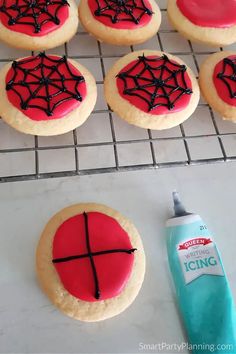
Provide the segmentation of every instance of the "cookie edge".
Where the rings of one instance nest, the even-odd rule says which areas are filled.
[[[158,32],[161,22],[161,12],[156,2],[152,0],[149,1],[154,11],[152,18],[148,24],[142,27],[135,29],[116,29],[105,25],[100,22],[93,17],[89,8],[87,0],[81,0],[79,6],[79,16],[80,22],[87,32],[89,33],[101,42],[103,42],[115,45],[122,45],[129,46],[129,45],[142,43],[152,37]]]
[[[214,84],[213,77],[215,66],[224,58],[232,55],[236,55],[236,52],[232,51],[222,51],[213,54],[206,58],[204,62],[200,65],[199,79],[199,83],[202,95],[206,102],[216,111],[222,116],[222,119],[231,121],[236,123],[236,107],[230,105],[221,99],[221,98],[218,94]]]
[[[11,66],[12,62],[5,65],[0,71],[0,92],[2,95],[0,109],[0,114],[3,120],[9,125],[15,129],[26,134],[42,136],[50,136],[63,134],[72,130],[78,127],[84,123],[91,113],[95,105],[97,97],[97,89],[95,80],[92,74],[82,65],[78,62],[68,58],[66,59],[79,70],[84,77],[86,82],[87,92],[85,99],[79,106],[61,118],[45,121],[35,121],[31,119],[13,105],[11,103],[8,99],[5,87],[6,75]],[[61,56],[50,53],[46,55],[51,55],[60,58]],[[17,61],[24,59],[20,57]]]
[[[76,34],[79,22],[77,11],[77,7],[74,0],[67,0],[69,4],[69,15],[67,19],[63,25],[51,32],[46,35],[37,37],[14,31],[7,28],[0,22],[0,40],[10,46],[15,48],[29,50],[44,50],[51,49],[69,41],[72,37]]]
[[[183,15],[179,9],[177,5],[177,0],[168,0],[167,7],[167,12],[169,20],[174,28],[181,34],[186,38],[192,41],[207,44],[211,46],[224,46],[233,44],[236,40],[236,25],[229,28],[221,28],[205,27],[199,26],[194,24]]]
[[[138,294],[143,282],[145,271],[145,256],[140,235],[132,222],[115,210],[102,204],[90,203],[80,203],[65,208],[60,211],[51,218],[42,233],[36,251],[36,271],[39,282],[43,290],[54,304],[58,308],[67,315],[74,318],[82,321],[93,322],[103,320],[117,315],[125,310],[134,300]],[[101,212],[114,218],[128,234],[131,240],[132,246],[138,249],[134,254],[135,256],[133,269],[129,280],[121,294],[111,299],[91,303],[77,299],[66,291],[61,282],[55,268],[52,263],[52,244],[55,233],[59,226],[67,219],[85,211],[85,212],[94,211]],[[53,280],[53,286],[49,285],[51,280]]]
[[[104,91],[107,102],[118,116],[129,123],[142,128],[157,130],[162,130],[174,127],[180,124],[191,116],[197,107],[200,97],[200,92],[198,83],[193,72],[181,59],[168,53],[159,51],[147,50],[139,50],[126,55],[117,61],[115,63],[110,69],[105,77],[104,86]],[[155,115],[147,113],[134,106],[127,100],[120,96],[116,83],[116,76],[122,68],[137,57],[144,54],[145,55],[153,55],[162,56],[163,54],[167,55],[170,59],[174,60],[180,64],[186,65],[188,74],[192,83],[193,94],[191,96],[190,102],[186,108],[179,112],[175,112],[161,115]]]

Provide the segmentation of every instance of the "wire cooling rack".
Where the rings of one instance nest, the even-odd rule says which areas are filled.
[[[69,43],[48,52],[50,53],[65,54],[70,58],[77,59],[91,71],[96,78],[98,90],[98,101],[90,118],[80,127],[72,132],[56,137],[35,137],[19,133],[7,125],[0,119],[0,182],[18,181],[67,176],[94,174],[112,172],[170,167],[225,162],[236,160],[236,126],[232,123],[223,121],[210,107],[201,100],[199,105],[192,117],[178,127],[163,131],[156,131],[137,128],[128,124],[116,116],[105,103],[103,95],[103,81],[108,68],[120,57],[131,51],[142,49],[153,49],[165,51],[180,57],[189,65],[198,77],[199,66],[202,60],[212,53],[224,49],[236,49],[236,45],[226,48],[214,48],[192,43],[181,37],[168,23],[166,9],[166,0],[158,0],[162,13],[162,26],[156,37],[141,45],[126,47],[116,47],[99,43],[80,28],[76,36]],[[26,51],[17,51],[0,43],[0,67],[7,62],[31,54]]]

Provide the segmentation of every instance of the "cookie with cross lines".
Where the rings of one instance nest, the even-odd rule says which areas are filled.
[[[230,51],[221,51],[209,56],[202,64],[200,68],[199,81],[200,86],[202,94],[209,105],[220,114],[223,119],[231,121],[236,123],[236,52]]]
[[[161,13],[155,0],[81,0],[79,7],[79,15],[80,21],[84,28],[91,34],[96,37],[99,41],[109,43],[115,45],[129,45],[141,43],[147,40],[156,34],[160,26],[161,20]]]
[[[200,93],[198,84],[194,74],[190,68],[179,58],[167,53],[149,50],[142,50],[128,54],[118,60],[107,73],[104,84],[105,95],[106,99],[112,110],[129,123],[137,126],[143,128],[160,130],[170,128],[178,125],[190,117],[198,105]]]
[[[72,205],[58,212],[47,224],[42,234],[37,248],[36,259],[36,266],[38,278],[43,289],[54,304],[67,315],[76,319],[84,321],[100,321],[119,314],[127,308],[135,299],[141,287],[145,271],[145,257],[141,239],[137,230],[131,222],[116,211],[104,205],[89,203]]]
[[[0,0],[0,40],[14,47],[32,50],[44,50],[58,46],[70,40],[75,35],[78,25],[78,18],[77,9],[74,0]]]
[[[46,136],[62,134],[72,130],[79,126],[87,119],[94,107],[96,101],[97,93],[95,80],[88,70],[76,61],[69,59],[65,56],[47,55],[43,52],[36,55],[20,59],[5,65],[0,72],[0,94],[1,98],[0,115],[4,121],[14,128],[22,132],[29,134]]]

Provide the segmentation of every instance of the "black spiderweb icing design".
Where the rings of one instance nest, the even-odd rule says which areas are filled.
[[[51,261],[54,263],[61,263],[71,261],[78,259],[89,258],[93,275],[95,290],[95,292],[94,297],[98,300],[101,296],[101,290],[99,285],[99,281],[98,274],[96,269],[96,265],[94,261],[94,257],[99,256],[106,254],[117,253],[124,253],[131,254],[137,250],[136,248],[126,249],[113,249],[103,250],[95,252],[92,252],[91,247],[89,229],[89,221],[88,214],[85,212],[83,213],[85,229],[86,243],[87,253],[83,254],[75,255],[70,256],[61,258],[56,258]]]
[[[122,71],[116,76],[123,81],[124,85],[123,95],[135,96],[146,102],[148,113],[158,107],[163,106],[171,110],[175,107],[175,103],[184,95],[188,95],[192,94],[192,89],[188,87],[185,78],[186,66],[178,64],[172,61],[165,55],[158,57],[147,57],[143,55],[138,57],[133,66],[126,71]],[[138,73],[132,74],[138,69],[139,69]],[[131,79],[131,85],[127,79]]]
[[[154,13],[145,5],[144,0],[140,0],[138,6],[136,0],[95,0],[97,4],[97,8],[94,13],[95,16],[102,17],[106,17],[110,19],[113,24],[117,23],[121,21],[132,22],[138,25],[142,17],[146,14],[150,16]]]
[[[232,59],[228,58],[224,58],[223,63],[223,68],[221,72],[217,74],[217,78],[218,78],[223,81],[227,88],[230,96],[232,99],[236,99],[236,58]]]
[[[36,56],[31,57],[18,61],[12,62],[13,76],[6,84],[6,90],[8,91],[12,90],[20,98],[20,106],[22,110],[26,110],[29,108],[36,108],[45,112],[47,116],[52,116],[56,108],[60,105],[69,100],[76,100],[81,102],[83,99],[79,91],[80,82],[81,83],[85,81],[83,76],[75,75],[70,68],[66,56],[60,57],[58,59],[47,56],[45,53],[40,53]],[[67,88],[66,84],[72,81],[74,82],[74,86],[73,90]],[[26,93],[27,91],[27,97],[23,97],[22,92],[22,87]],[[66,72],[66,75],[61,73],[61,69],[63,66],[63,73]],[[31,64],[31,68],[27,68],[27,64]]]
[[[17,24],[20,25],[26,25],[30,26],[35,33],[39,33],[45,23],[51,22],[56,25],[60,25],[60,20],[58,14],[61,8],[65,6],[69,6],[69,3],[65,0],[17,0],[13,1],[5,0],[0,1],[0,12],[5,14],[8,18],[8,25],[13,26]]]

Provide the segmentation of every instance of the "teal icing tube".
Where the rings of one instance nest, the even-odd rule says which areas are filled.
[[[178,194],[173,192],[175,216],[167,221],[167,243],[168,259],[176,290],[177,300],[185,328],[188,337],[189,347],[190,351],[195,354],[220,353],[231,353],[236,354],[236,316],[233,298],[220,256],[211,234],[207,227],[199,215],[187,213],[184,208],[179,199]]]

